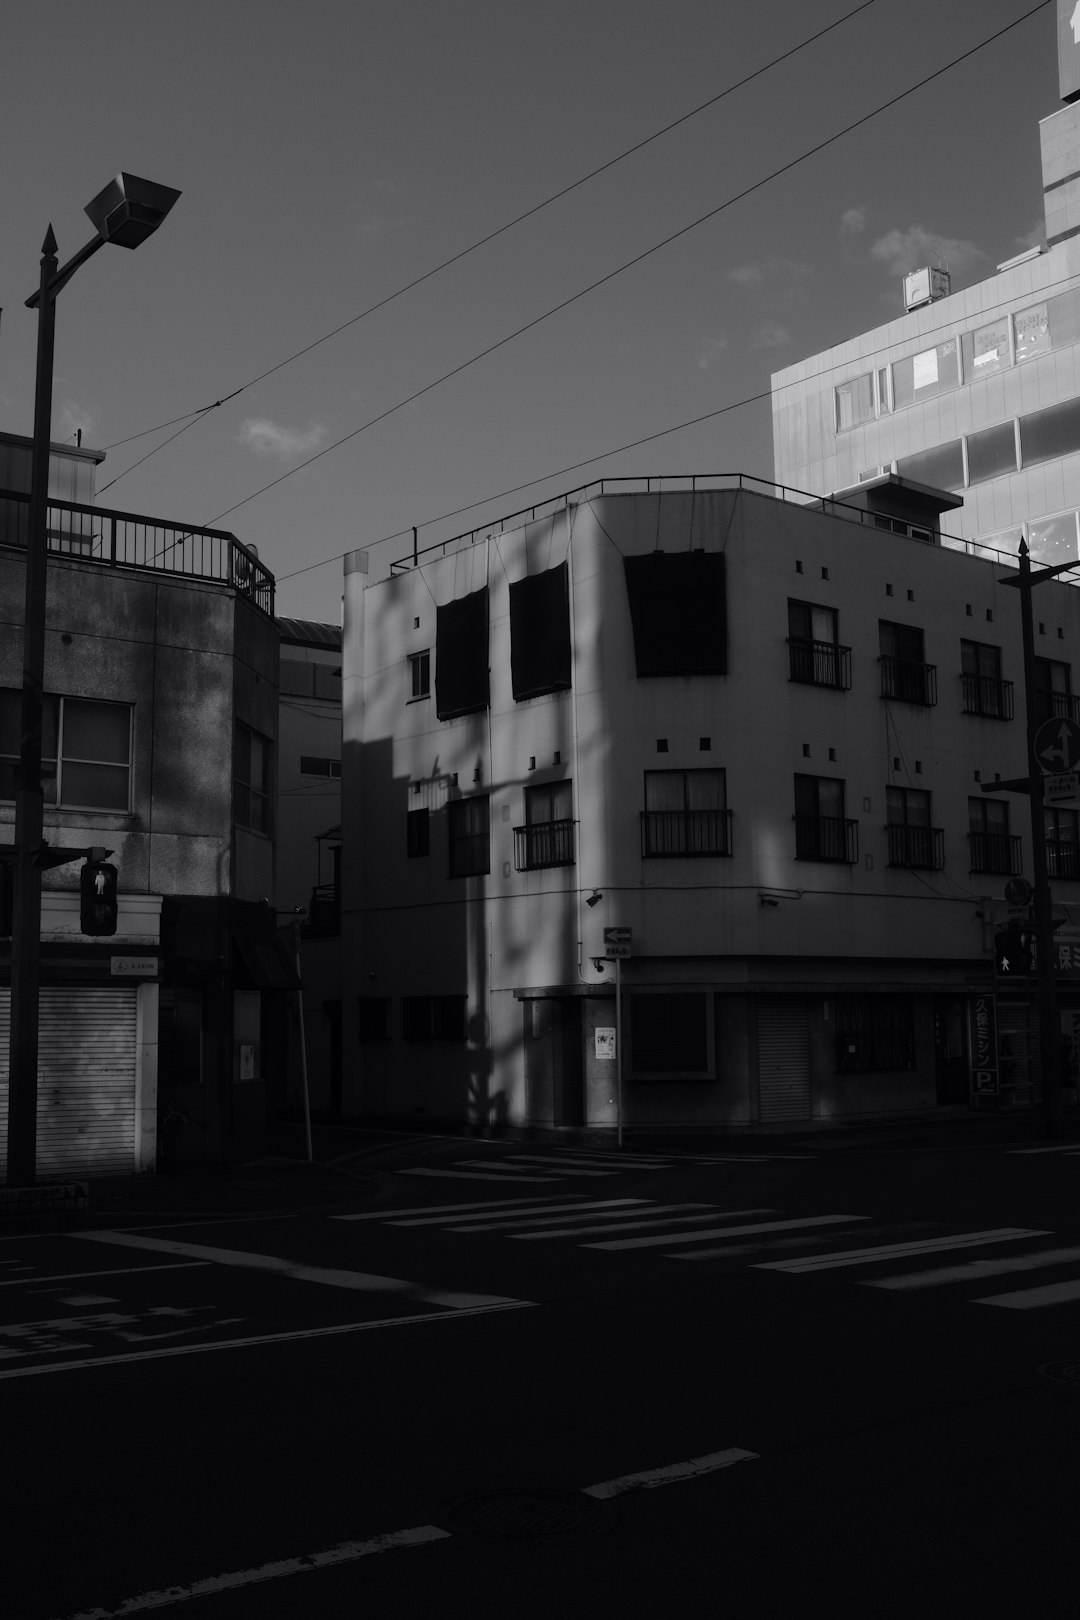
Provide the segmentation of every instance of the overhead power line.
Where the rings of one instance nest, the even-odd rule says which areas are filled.
[[[674,232],[493,343],[404,398],[208,520],[208,528],[327,455],[527,333],[733,206],[903,101],[1022,24],[1047,6],[1051,0],[1041,0],[1024,14],[904,90]]]
[[[183,422],[182,432],[216,409],[464,259],[700,114],[808,47],[873,4],[877,0],[861,0],[860,4],[820,30],[664,126],[648,135],[446,259],[209,405],[114,442],[104,448],[112,450]],[[104,489],[109,488],[179,436],[174,434],[119,474]]]

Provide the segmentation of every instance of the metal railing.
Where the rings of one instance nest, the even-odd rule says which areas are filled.
[[[545,822],[533,823],[513,829],[515,870],[520,871],[536,870],[574,865],[574,823],[571,818]]]
[[[1080,844],[1068,840],[1046,839],[1046,848],[1048,875],[1051,879],[1080,880]]]
[[[849,691],[851,685],[851,648],[836,643],[789,638],[789,679],[797,682]]]
[[[732,852],[732,811],[722,810],[640,811],[641,853],[643,858],[662,857],[693,858],[716,856],[730,856]]]
[[[903,659],[890,655],[881,655],[878,659],[881,671],[881,696],[899,701],[921,706],[934,706],[937,702],[936,666]]]
[[[1036,718],[1039,723],[1052,718],[1066,717],[1075,721],[1080,719],[1080,697],[1071,693],[1046,689],[1037,689],[1035,695]]]
[[[167,573],[228,584],[272,618],[274,613],[274,576],[232,533],[163,522],[157,519],[95,506],[56,500],[48,504],[46,525],[49,554],[68,556],[107,566]],[[29,528],[29,495],[0,490],[0,545],[26,547]]]
[[[972,831],[968,833],[970,857],[969,868],[971,872],[991,873],[1006,875],[1019,875],[1021,871],[1021,837],[1017,835]]]
[[[944,869],[944,831],[940,828],[889,822],[887,826],[888,852],[888,863],[890,867],[905,867],[917,869],[939,871]]]
[[[340,933],[340,893],[335,883],[317,885],[312,889],[307,919],[304,928],[304,933],[309,936],[334,936]]]
[[[835,863],[852,864],[858,859],[858,820],[836,817],[795,815],[796,859]]]
[[[966,673],[961,675],[962,687],[962,712],[975,715],[1011,721],[1014,713],[1013,696],[1013,683],[1002,679]]]

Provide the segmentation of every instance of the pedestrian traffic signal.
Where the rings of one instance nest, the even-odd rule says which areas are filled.
[[[1030,933],[1016,926],[995,933],[995,971],[998,976],[1005,977],[1030,974],[1032,965],[1032,945]]]
[[[114,935],[117,928],[117,867],[104,861],[87,860],[80,870],[80,931],[88,935]]]

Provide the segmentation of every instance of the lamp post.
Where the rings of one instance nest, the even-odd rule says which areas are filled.
[[[122,172],[85,207],[97,233],[63,268],[58,268],[56,240],[50,224],[43,244],[38,289],[25,303],[38,312],[34,421],[26,561],[20,736],[20,766],[15,803],[15,871],[12,944],[7,1185],[28,1187],[35,1181],[41,909],[41,870],[48,863],[43,844],[44,799],[41,767],[42,753],[44,660],[47,565],[47,525],[55,311],[55,299],[77,270],[106,242],[134,249],[157,229],[181,192]]]

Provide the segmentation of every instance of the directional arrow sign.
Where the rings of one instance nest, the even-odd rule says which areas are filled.
[[[605,944],[630,944],[632,937],[632,928],[623,926],[604,927],[603,936]]]
[[[1080,724],[1068,717],[1054,717],[1042,723],[1035,733],[1034,750],[1040,766],[1045,774],[1061,774],[1075,769],[1080,763]]]

